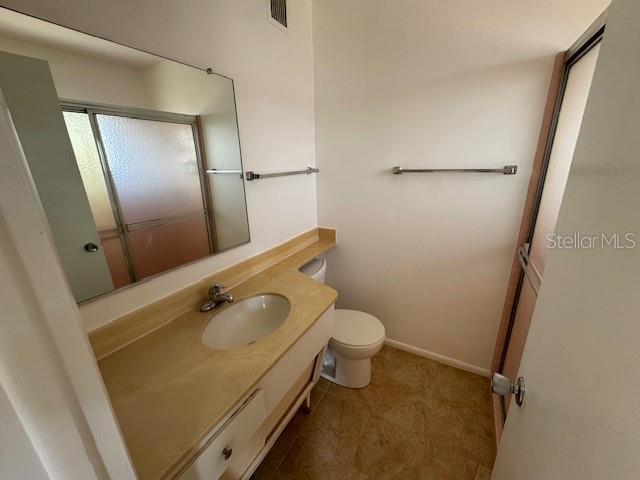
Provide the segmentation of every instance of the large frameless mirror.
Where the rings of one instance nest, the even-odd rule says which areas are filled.
[[[57,250],[78,303],[250,241],[249,234],[233,83],[231,79],[0,8],[0,86],[51,228]]]

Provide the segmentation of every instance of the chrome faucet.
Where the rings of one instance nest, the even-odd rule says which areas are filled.
[[[226,303],[230,304],[234,302],[234,298],[232,294],[228,293],[222,293],[222,291],[225,287],[221,284],[217,283],[210,287],[208,292],[209,300],[208,300],[200,306],[200,312],[208,312]]]

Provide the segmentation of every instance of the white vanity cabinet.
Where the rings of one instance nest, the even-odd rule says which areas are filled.
[[[266,418],[266,412],[264,398],[264,393],[261,389],[257,389],[231,414],[222,422],[222,426],[215,431],[204,443],[199,455],[193,463],[187,466],[179,478],[186,480],[218,479],[232,463],[234,453],[241,451],[249,440],[259,428]]]
[[[325,348],[332,334],[334,325],[334,305],[331,305],[316,321],[284,354],[261,379],[255,389],[233,409],[201,444],[197,453],[178,467],[176,472],[171,478],[186,480],[245,480],[250,477],[273,445],[284,428],[303,402],[309,398],[310,391],[318,380]]]

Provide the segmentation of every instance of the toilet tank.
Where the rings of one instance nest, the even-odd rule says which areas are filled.
[[[326,261],[321,258],[315,258],[301,267],[299,270],[306,275],[319,282],[325,283],[326,269]]]

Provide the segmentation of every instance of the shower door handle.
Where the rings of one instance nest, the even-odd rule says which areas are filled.
[[[86,252],[93,253],[97,252],[99,248],[95,243],[90,242],[86,244],[83,247]]]

